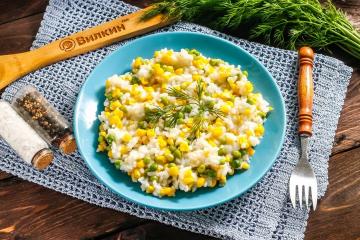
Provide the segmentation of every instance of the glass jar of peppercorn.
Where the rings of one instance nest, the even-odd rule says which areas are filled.
[[[27,85],[19,90],[16,94],[12,102],[12,104],[15,109],[36,131],[43,138],[51,145],[59,149],[66,154],[70,154],[76,150],[76,144],[75,139],[72,133],[72,129],[66,119],[43,97],[36,88],[30,85]]]

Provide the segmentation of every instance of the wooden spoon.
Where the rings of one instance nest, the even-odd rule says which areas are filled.
[[[171,19],[165,18],[161,14],[143,22],[140,18],[149,8],[146,8],[131,14],[117,18],[113,20],[85,30],[55,41],[37,49],[30,51],[17,54],[5,55],[0,56],[0,90],[17,79],[33,71],[56,62],[67,59],[80,54],[106,46],[117,41],[126,39],[149,32],[167,25],[173,22]]]

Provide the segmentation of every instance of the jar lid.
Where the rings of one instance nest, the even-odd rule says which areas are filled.
[[[50,149],[46,148],[43,149],[36,153],[32,160],[32,165],[39,170],[42,170],[46,168],[52,161],[54,157],[53,153]]]
[[[61,141],[59,147],[62,152],[66,154],[70,154],[76,150],[77,146],[76,147],[76,142],[74,136],[71,134],[69,134]]]

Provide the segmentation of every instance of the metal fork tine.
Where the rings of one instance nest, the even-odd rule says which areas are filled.
[[[304,186],[304,190],[305,202],[306,208],[309,209],[309,186]]]
[[[294,185],[291,181],[291,180],[290,178],[289,190],[291,202],[293,207],[296,208],[296,184],[294,187]]]
[[[311,188],[311,193],[312,207],[315,212],[317,205],[317,185],[315,184],[316,185],[312,185]]]
[[[299,202],[299,206],[301,210],[302,208],[303,200],[302,196],[304,195],[302,195],[303,191],[303,186],[301,185],[296,186],[298,187]]]

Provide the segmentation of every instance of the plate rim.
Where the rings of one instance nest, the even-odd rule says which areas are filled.
[[[242,195],[248,191],[264,177],[273,166],[281,151],[281,149],[284,143],[287,124],[287,120],[285,102],[279,87],[272,75],[262,63],[254,56],[246,50],[230,41],[214,35],[204,33],[183,31],[174,31],[172,32],[167,32],[153,33],[141,36],[135,39],[133,39],[117,48],[107,55],[92,69],[90,73],[83,82],[78,94],[73,112],[73,126],[75,138],[77,146],[80,146],[79,141],[79,133],[77,127],[77,122],[79,121],[77,112],[80,104],[80,99],[83,94],[85,83],[91,78],[94,73],[94,70],[107,59],[116,54],[124,48],[132,45],[139,41],[156,36],[167,35],[185,34],[192,35],[197,35],[203,37],[212,38],[225,44],[229,44],[239,49],[244,54],[258,64],[263,69],[270,79],[275,87],[280,98],[282,112],[284,113],[282,119],[283,119],[282,126],[283,126],[281,136],[280,142],[276,150],[276,153],[272,161],[261,176],[257,177],[246,189],[219,201],[205,206],[195,207],[177,208],[153,206],[122,194],[104,181],[100,175],[93,169],[84,155],[80,147],[77,148],[83,161],[86,163],[87,167],[98,180],[114,193],[128,201],[153,209],[171,211],[177,212],[182,211],[191,211],[205,209],[220,205]]]

